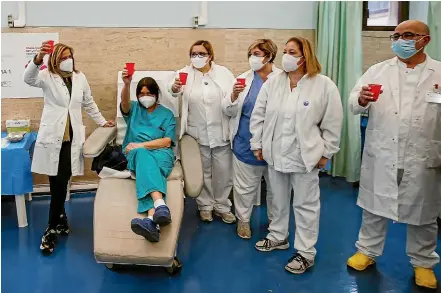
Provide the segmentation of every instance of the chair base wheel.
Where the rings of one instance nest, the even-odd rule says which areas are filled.
[[[165,269],[170,275],[174,275],[178,274],[181,270],[182,268],[182,264],[178,258],[176,256],[174,259],[171,267],[166,267]]]
[[[108,268],[110,270],[114,271],[118,269],[120,267],[116,264],[111,263],[107,263],[105,264],[106,268]]]

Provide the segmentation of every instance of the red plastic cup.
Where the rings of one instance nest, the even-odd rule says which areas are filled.
[[[381,90],[382,85],[380,84],[369,84],[370,90],[373,94],[373,98],[376,102],[378,100]]]
[[[179,73],[179,78],[182,84],[182,85],[186,85],[187,77],[188,77],[188,73],[182,72]]]
[[[237,78],[237,82],[241,84],[241,85],[245,87],[246,84],[245,83],[246,79],[245,81],[245,78]]]
[[[49,52],[50,53],[52,53],[54,50],[54,41],[53,40],[49,40],[47,43],[51,46],[51,48]]]
[[[129,76],[133,75],[135,70],[135,63],[126,63],[126,69]]]

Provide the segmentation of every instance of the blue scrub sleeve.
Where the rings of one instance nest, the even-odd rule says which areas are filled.
[[[122,108],[121,103],[120,104],[120,110],[126,123],[130,120],[132,113],[133,113],[134,101],[130,101],[130,111],[127,113],[124,112]]]
[[[174,116],[174,115],[171,114],[167,120],[166,125],[164,125],[165,135],[164,137],[167,137],[171,139],[172,141],[172,147],[176,145],[176,120]]]

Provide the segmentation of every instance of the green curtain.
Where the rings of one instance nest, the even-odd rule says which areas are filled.
[[[428,25],[431,31],[431,35],[432,39],[427,48],[427,53],[433,58],[441,62],[441,2],[435,1],[429,1],[428,12]]]
[[[362,15],[363,3],[360,1],[353,2],[339,1],[332,1],[326,2],[320,1],[318,4],[318,20],[316,36],[317,52],[318,58],[323,69],[322,73],[332,79],[336,84],[340,91],[344,113],[344,119],[339,153],[333,157],[330,171],[328,172],[333,176],[339,176],[346,177],[347,181],[352,182],[358,182],[360,177],[361,153],[361,145],[360,116],[355,116],[349,111],[348,104],[349,93],[362,74]]]

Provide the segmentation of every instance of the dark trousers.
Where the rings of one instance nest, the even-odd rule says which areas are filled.
[[[71,142],[63,142],[60,152],[58,167],[58,172],[56,176],[49,176],[51,198],[49,216],[49,228],[55,228],[59,223],[60,215],[65,214],[65,210],[64,205],[66,198],[68,183],[70,179],[72,174],[71,169]]]

